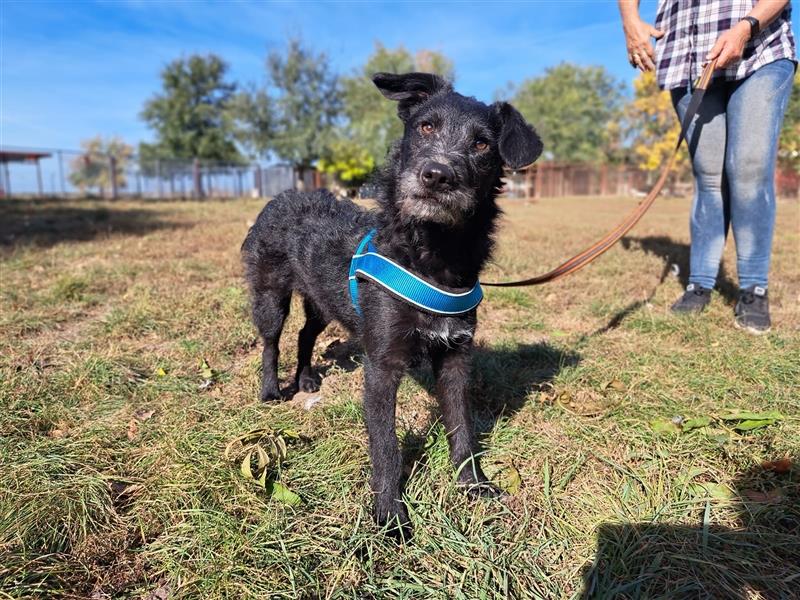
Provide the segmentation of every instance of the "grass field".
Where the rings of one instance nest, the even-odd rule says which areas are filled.
[[[736,263],[728,247],[720,292],[702,317],[678,319],[667,312],[686,274],[688,201],[662,198],[629,237],[587,270],[547,287],[485,291],[475,362],[474,400],[487,472],[511,492],[508,500],[469,502],[454,486],[445,437],[423,367],[401,385],[398,418],[409,480],[405,492],[415,530],[414,540],[400,548],[377,534],[370,517],[369,469],[361,406],[362,358],[340,329],[331,326],[318,340],[314,361],[326,373],[320,393],[299,395],[277,406],[257,402],[261,348],[250,321],[237,250],[261,202],[1,201],[0,214],[0,597],[177,598],[800,598],[800,467],[791,463],[800,453],[800,204],[781,202],[770,290],[775,331],[764,338],[747,336],[731,325]],[[540,273],[601,235],[634,205],[631,199],[582,198],[506,204],[497,257],[484,276],[488,280]],[[223,450],[236,437],[263,427],[296,429],[281,468],[280,481],[303,499],[289,506],[245,478]],[[296,300],[281,343],[281,377],[289,382],[301,312]]]

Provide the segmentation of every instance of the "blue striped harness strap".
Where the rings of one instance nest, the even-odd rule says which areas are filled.
[[[388,258],[379,254],[371,240],[377,231],[373,229],[361,241],[350,263],[349,278],[349,287],[352,304],[359,316],[362,314],[358,302],[358,278],[362,277],[368,279],[384,288],[394,296],[424,311],[439,315],[458,315],[466,313],[477,307],[483,299],[482,289],[478,281],[468,292],[456,293],[444,291],[428,283]]]

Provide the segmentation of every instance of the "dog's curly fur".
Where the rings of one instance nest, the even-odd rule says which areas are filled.
[[[404,137],[393,145],[377,180],[379,211],[367,211],[324,190],[308,193],[286,191],[267,204],[246,237],[242,250],[247,280],[251,289],[254,321],[264,341],[261,400],[280,399],[277,376],[278,342],[293,291],[303,297],[306,322],[299,335],[296,387],[307,392],[319,389],[309,363],[316,338],[330,321],[338,321],[363,343],[366,355],[364,405],[373,470],[372,487],[375,494],[375,515],[379,524],[391,524],[393,533],[409,534],[408,513],[400,498],[401,462],[395,430],[396,388],[411,362],[424,352],[430,356],[454,465],[459,470],[458,481],[474,494],[497,495],[473,455],[474,437],[468,395],[471,344],[476,324],[476,310],[453,317],[431,315],[397,299],[369,281],[359,281],[360,317],[351,305],[348,289],[348,266],[359,242],[370,229],[378,229],[373,242],[381,253],[435,285],[449,291],[463,291],[474,284],[493,247],[492,235],[499,212],[495,199],[502,184],[503,166],[518,168],[534,161],[542,149],[540,139],[514,108],[503,102],[489,106],[454,92],[447,82],[432,74],[412,73],[403,75],[378,74],[373,79],[384,96],[399,102],[398,112],[405,125]]]

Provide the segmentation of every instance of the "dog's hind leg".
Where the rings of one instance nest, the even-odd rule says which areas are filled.
[[[306,317],[306,321],[299,334],[298,341],[298,361],[295,379],[298,391],[315,392],[320,388],[314,376],[311,365],[311,361],[314,345],[318,336],[326,327],[327,323],[311,301],[304,299],[304,310]]]
[[[442,347],[431,350],[432,364],[436,381],[436,396],[442,412],[443,421],[446,429],[452,462],[457,471],[457,480],[471,496],[494,497],[502,495],[501,491],[490,483],[480,467],[479,460],[474,454],[476,444],[473,429],[473,423],[469,398],[470,367],[468,346],[459,346],[454,348],[446,348]]]
[[[281,396],[279,389],[277,371],[279,352],[279,339],[286,318],[289,312],[291,296],[291,288],[284,286],[254,288],[253,307],[253,319],[262,337],[264,345],[262,355],[262,380],[260,396],[262,401],[279,400]]]

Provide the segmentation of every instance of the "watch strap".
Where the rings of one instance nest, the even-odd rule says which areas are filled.
[[[758,34],[760,30],[760,24],[759,20],[754,17],[746,16],[741,20],[748,22],[750,26],[751,30],[751,39],[755,38]]]

